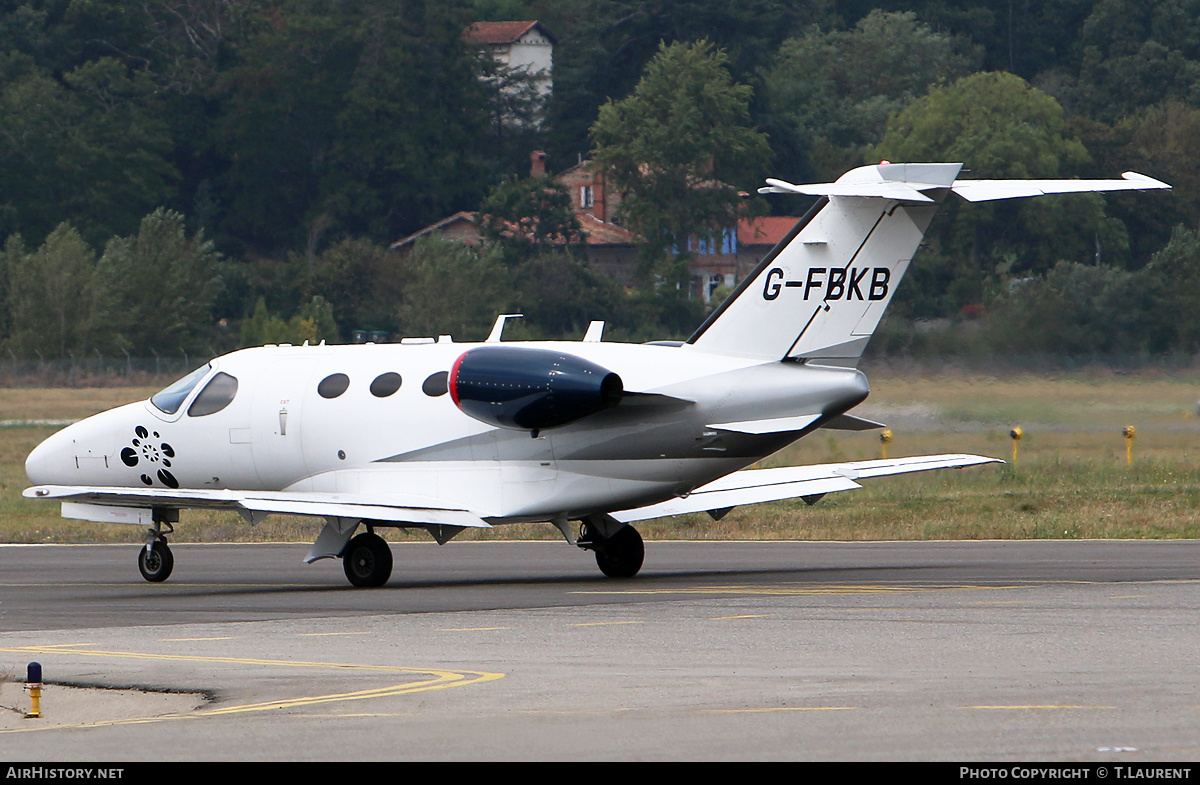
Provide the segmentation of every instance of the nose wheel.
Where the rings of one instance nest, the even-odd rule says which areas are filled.
[[[141,549],[138,556],[138,566],[142,576],[147,581],[156,583],[165,581],[171,574],[173,567],[173,556],[165,539],[160,539]]]
[[[149,582],[158,583],[167,580],[173,570],[174,560],[165,536],[173,532],[172,522],[178,522],[178,510],[169,510],[156,508],[152,510],[153,520],[153,527],[146,530],[146,541],[138,556],[138,567],[143,578]]]

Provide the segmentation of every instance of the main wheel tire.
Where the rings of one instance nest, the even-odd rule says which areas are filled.
[[[626,525],[596,549],[595,555],[598,567],[609,578],[631,578],[640,571],[644,560],[644,542],[637,530],[631,526]]]
[[[350,540],[342,554],[344,572],[351,584],[357,587],[369,588],[381,586],[389,579],[393,565],[393,558],[388,544],[378,535],[371,533],[363,533]]]
[[[173,569],[173,555],[164,539],[153,543],[150,549],[143,548],[139,551],[138,562],[139,570],[146,581],[153,582],[163,582],[169,577]]]

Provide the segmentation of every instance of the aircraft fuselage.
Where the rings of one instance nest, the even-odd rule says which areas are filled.
[[[442,343],[335,346],[270,346],[239,351],[215,359],[183,395],[130,404],[76,423],[51,437],[28,457],[27,472],[34,483],[49,485],[316,492],[447,503],[474,510],[491,523],[576,518],[595,512],[637,507],[674,497],[757,461],[862,401],[869,392],[864,374],[854,370],[715,355],[680,346],[564,342]],[[466,351],[484,345],[506,348],[535,347],[582,358],[621,376],[626,397],[612,407],[562,426],[537,430],[495,427],[465,414],[449,395],[446,376]],[[819,413],[822,417],[797,432],[747,433],[715,429],[711,425]],[[210,413],[201,398],[221,374],[226,389],[235,380],[232,398]]]

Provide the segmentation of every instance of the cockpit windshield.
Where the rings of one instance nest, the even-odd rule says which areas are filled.
[[[200,381],[209,371],[211,366],[207,364],[175,382],[163,390],[151,397],[150,401],[157,408],[167,414],[175,414],[189,394]]]

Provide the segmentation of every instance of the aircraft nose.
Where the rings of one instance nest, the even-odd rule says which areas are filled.
[[[56,434],[35,447],[27,457],[25,464],[25,472],[30,482],[36,485],[53,483],[53,476],[50,468],[53,464],[51,456],[59,450],[55,438]]]

